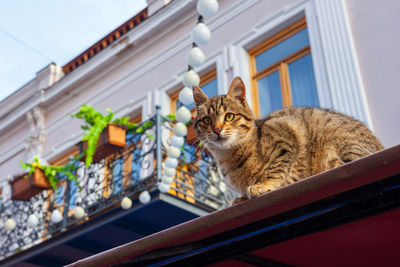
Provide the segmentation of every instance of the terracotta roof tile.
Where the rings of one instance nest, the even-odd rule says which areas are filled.
[[[146,8],[127,21],[107,35],[98,41],[82,53],[73,59],[62,67],[64,73],[67,74],[74,70],[87,61],[92,57],[110,45],[115,41],[125,34],[131,30],[136,26],[145,20],[148,16],[147,8]]]

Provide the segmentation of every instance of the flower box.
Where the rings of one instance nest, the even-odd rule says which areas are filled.
[[[18,177],[11,182],[12,190],[12,200],[17,200],[26,201],[46,189],[50,189],[51,188],[50,184],[48,180],[45,176],[43,170],[36,168],[34,172],[30,175],[25,174]]]
[[[125,147],[126,143],[126,129],[118,125],[110,123],[103,131],[100,136],[97,145],[96,151],[93,157],[93,163],[97,163],[108,156],[121,149]],[[88,147],[87,141],[83,141],[78,144],[81,153]],[[86,158],[82,158],[83,162]]]

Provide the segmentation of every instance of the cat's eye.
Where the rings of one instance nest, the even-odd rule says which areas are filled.
[[[227,113],[225,117],[225,120],[229,122],[230,121],[232,121],[235,117],[235,115],[231,113]]]
[[[207,117],[203,118],[203,123],[207,125],[210,125],[211,123],[211,118],[210,117]]]

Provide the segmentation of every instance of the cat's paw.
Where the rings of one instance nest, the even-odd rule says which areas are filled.
[[[254,184],[256,185],[249,186],[247,189],[247,194],[249,198],[253,198],[261,196],[261,195],[266,193],[272,191],[274,188],[261,184]]]
[[[232,205],[235,205],[244,201],[248,200],[248,197],[246,196],[241,196],[243,197],[236,198],[232,203]]]

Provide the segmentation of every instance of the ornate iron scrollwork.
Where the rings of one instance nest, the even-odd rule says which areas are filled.
[[[162,136],[155,136],[157,126],[166,133],[170,131],[171,122],[166,117],[156,121],[156,116],[138,126],[147,125],[141,133],[133,130],[127,132],[126,140],[126,148],[121,150],[86,169],[83,162],[74,162],[77,167],[77,176],[82,190],[76,185],[63,177],[58,177],[63,181],[56,191],[50,190],[40,193],[27,202],[6,200],[2,202],[2,208],[0,215],[0,259],[4,258],[35,245],[48,239],[60,232],[73,228],[82,220],[89,220],[97,215],[115,207],[124,196],[134,197],[144,190],[152,191],[157,190],[157,179],[161,174],[157,175],[157,164],[161,164],[156,158],[157,144],[154,139]],[[180,158],[176,176],[169,192],[194,204],[216,209],[220,209],[229,206],[234,196],[225,183],[212,157],[203,152],[198,151],[192,146],[185,144]],[[63,221],[55,223],[51,221],[51,214],[57,208],[63,216]],[[12,218],[18,223],[14,230],[5,230],[4,223],[8,218]],[[79,206],[86,211],[86,219],[77,219],[74,215],[74,209]],[[35,214],[40,222],[35,226],[29,226],[27,222],[29,214]],[[165,142],[161,147],[161,154],[166,157]]]

